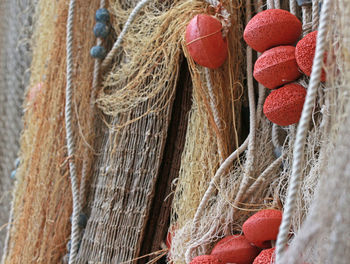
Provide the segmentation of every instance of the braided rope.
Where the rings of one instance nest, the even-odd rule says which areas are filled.
[[[222,129],[222,123],[219,116],[219,112],[217,106],[217,101],[214,94],[213,89],[213,87],[210,75],[209,69],[205,67],[204,69],[207,85],[210,103],[211,110],[213,114],[215,124],[220,132]],[[221,163],[225,157],[224,156],[224,152],[223,148],[224,144],[222,141],[221,137],[217,137],[218,143],[218,150],[220,158]]]
[[[69,161],[70,175],[72,187],[73,209],[72,219],[71,236],[71,250],[69,260],[69,264],[74,263],[77,255],[79,239],[79,227],[78,223],[79,219],[79,215],[81,210],[81,205],[79,199],[79,191],[76,172],[76,169],[73,156],[75,151],[74,138],[72,127],[72,105],[73,83],[73,28],[74,18],[75,0],[70,0],[69,7],[67,23],[67,40],[66,44],[67,60],[67,70],[66,97],[65,113],[66,135],[68,153]]]
[[[274,5],[276,9],[280,9],[280,1],[278,0],[274,0]]]
[[[295,210],[297,197],[302,178],[302,171],[304,156],[305,143],[312,112],[320,80],[326,42],[326,36],[328,28],[328,23],[330,15],[331,0],[325,0],[324,5],[321,12],[320,23],[318,30],[316,49],[310,81],[300,121],[298,127],[294,150],[292,173],[290,180],[284,212],[277,240],[276,249],[276,263],[280,264],[284,249],[288,239],[288,235],[291,224],[293,214]]]
[[[312,28],[312,13],[311,6],[302,6],[302,14],[303,36],[304,36],[311,32]]]
[[[317,0],[313,0],[312,3],[312,31],[315,31],[317,29],[319,22],[319,1]]]
[[[286,158],[287,154],[288,153],[284,153],[272,163],[263,171],[249,188],[244,194],[243,198],[242,196],[242,201],[246,200],[247,198],[253,194],[258,187],[260,187],[261,183],[265,181],[267,177],[268,176],[276,169],[281,165],[282,161]]]
[[[212,193],[216,188],[216,183],[223,174],[229,169],[232,164],[247,147],[248,145],[249,137],[251,136],[248,136],[241,146],[237,149],[228,157],[226,159],[220,166],[211,180],[207,189],[198,207],[192,222],[193,224],[192,233],[196,232],[200,218],[205,209],[206,205],[210,198]],[[191,260],[191,255],[192,249],[193,248],[189,247],[186,252],[185,257],[186,255],[186,261],[188,264]]]
[[[102,73],[103,71],[104,73],[111,63],[117,51],[121,45],[122,42],[124,37],[128,30],[131,24],[141,10],[150,0],[141,0],[135,7],[130,14],[122,30],[112,48],[103,61],[101,67]]]
[[[267,7],[267,9],[274,9],[275,5],[275,4],[274,0],[268,0],[266,1]]]
[[[290,12],[294,15],[298,14],[297,13],[297,9],[296,0],[289,0],[289,6]]]
[[[253,80],[253,52],[251,47],[247,46],[247,52],[246,56],[247,60],[247,65],[246,67],[247,75],[248,97],[249,101],[250,123],[249,135],[249,139],[246,157],[245,168],[244,174],[241,182],[240,187],[235,199],[234,203],[237,204],[241,199],[248,187],[250,179],[252,178],[252,173],[254,165],[255,158],[256,132],[256,115],[255,94]],[[246,0],[246,23],[247,25],[252,16],[251,9],[251,2]],[[268,1],[273,4],[273,0]]]

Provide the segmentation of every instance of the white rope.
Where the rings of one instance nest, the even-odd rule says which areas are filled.
[[[214,94],[213,87],[209,70],[208,68],[204,67],[204,69],[207,85],[210,103],[211,110],[213,114],[214,120],[215,123],[220,133],[222,130],[222,124],[219,116],[219,112],[217,106],[217,101]],[[223,142],[222,141],[221,136],[217,136],[218,146],[218,151],[220,158],[220,162],[222,162],[225,157],[224,156]]]
[[[312,28],[312,11],[310,6],[302,6],[302,14],[303,36],[304,36],[311,32]]]
[[[263,171],[249,188],[244,194],[242,201],[243,201],[249,198],[255,191],[266,179],[275,169],[281,165],[282,161],[286,158],[287,154],[288,153],[284,153],[272,163]],[[278,177],[278,175],[274,176],[277,177]]]
[[[192,233],[196,232],[197,227],[200,220],[200,218],[205,209],[206,205],[210,198],[212,193],[216,188],[216,184],[217,182],[222,176],[230,167],[234,161],[234,160],[238,158],[241,153],[247,148],[250,135],[247,138],[241,146],[237,149],[228,157],[226,159],[220,166],[211,180],[207,189],[198,207],[195,215],[193,221],[193,228]],[[193,248],[189,247],[186,252],[186,261],[188,264],[191,260],[191,253],[192,249]]]
[[[296,0],[289,0],[289,6],[290,12],[294,15],[298,14],[297,13],[297,11]]]
[[[266,5],[267,3],[267,9],[274,9],[274,3],[275,5],[274,0],[267,0]]]
[[[253,80],[253,56],[251,47],[247,46],[247,65],[246,69],[247,73],[247,80],[248,92],[249,106],[250,118],[249,139],[245,165],[244,175],[243,175],[239,190],[236,196],[234,203],[237,204],[241,199],[247,188],[248,188],[249,182],[252,177],[252,173],[254,165],[255,158],[256,124],[256,114],[255,95]],[[251,2],[246,0],[246,25],[251,18]]]
[[[139,2],[138,3],[132,11],[129,16],[121,32],[113,46],[111,50],[103,61],[101,67],[102,72],[104,72],[109,66],[115,56],[116,53],[119,48],[120,47],[124,37],[128,30],[131,24],[141,10],[150,0],[143,0]]]
[[[314,32],[317,28],[319,23],[319,1],[317,0],[313,0],[312,3],[312,29]]]
[[[274,6],[276,9],[280,9],[280,1],[278,0],[274,0]]]
[[[78,220],[81,209],[81,205],[79,199],[79,191],[76,172],[76,169],[74,161],[74,151],[75,153],[74,139],[72,127],[72,102],[73,84],[72,80],[73,76],[73,29],[74,18],[75,0],[70,0],[69,7],[67,23],[67,41],[66,45],[67,57],[67,73],[66,96],[65,114],[66,136],[68,153],[69,161],[70,175],[72,187],[73,209],[72,219],[71,236],[71,248],[69,260],[70,264],[75,262],[75,259],[77,255],[79,235],[79,227],[78,223],[79,219]]]
[[[282,147],[280,143],[279,136],[279,129],[278,125],[274,124],[272,126],[272,141],[273,145],[275,148],[279,148],[280,151]]]
[[[318,31],[316,49],[310,81],[300,121],[298,127],[293,156],[293,165],[292,170],[284,212],[277,240],[276,249],[276,264],[282,264],[281,259],[288,239],[288,235],[291,224],[292,218],[296,205],[296,201],[302,178],[302,172],[304,157],[304,151],[306,138],[314,104],[321,74],[326,43],[326,38],[330,14],[331,0],[324,0],[324,5],[322,9]]]

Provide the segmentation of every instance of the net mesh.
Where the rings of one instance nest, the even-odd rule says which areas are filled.
[[[28,70],[30,66],[31,57],[31,53],[29,40],[32,32],[32,18],[34,11],[34,1],[30,0],[23,0],[11,1],[5,0],[0,2],[0,12],[3,20],[0,31],[0,98],[0,194],[0,255],[2,255],[3,243],[5,238],[6,226],[9,219],[11,193],[14,179],[10,179],[11,171],[15,169],[15,162],[19,149],[19,138],[22,125],[22,105],[25,89],[28,84],[29,74]]]
[[[35,27],[32,44],[33,50],[33,58],[31,68],[30,86],[25,103],[24,127],[21,139],[21,164],[17,171],[17,188],[14,200],[14,206],[13,223],[10,232],[10,241],[6,256],[5,263],[59,263],[62,257],[66,252],[66,247],[70,234],[70,217],[72,205],[67,159],[64,123],[65,90],[66,82],[66,25],[68,6],[67,1],[52,1],[40,0],[36,6]],[[80,178],[83,156],[86,148],[87,120],[90,116],[87,110],[90,106],[90,89],[92,81],[93,61],[88,54],[95,41],[92,31],[95,21],[94,14],[99,5],[99,0],[86,2],[78,1],[74,24],[74,84],[73,113],[76,154],[72,159],[76,162]]]
[[[285,202],[288,180],[291,174],[291,162],[293,158],[293,146],[296,134],[296,125],[282,128],[277,127],[277,143],[273,140],[271,123],[262,115],[262,104],[267,94],[262,91],[263,87],[255,89],[258,95],[255,124],[256,126],[255,141],[252,147],[255,151],[242,153],[241,157],[232,165],[229,171],[216,182],[216,191],[209,200],[200,218],[199,223],[194,223],[193,218],[196,211],[210,180],[214,175],[220,161],[218,156],[213,156],[217,149],[216,143],[217,135],[206,132],[202,134],[198,131],[205,131],[210,118],[202,113],[196,117],[191,113],[185,148],[182,158],[180,176],[176,183],[175,197],[173,202],[172,227],[175,231],[169,256],[174,263],[185,263],[186,254],[190,253],[190,258],[203,254],[208,254],[215,243],[223,236],[242,233],[241,225],[253,213],[264,208],[271,208],[282,209]],[[325,165],[325,154],[320,151],[321,146],[326,145],[328,134],[324,130],[328,125],[329,113],[324,103],[326,99],[325,94],[327,90],[323,84],[319,86],[318,98],[313,115],[313,120],[306,142],[305,164],[303,172],[304,179],[292,225],[292,233],[297,233],[304,220],[314,196],[314,192],[318,182],[321,168]],[[311,8],[299,7],[297,11],[303,23],[303,35],[310,32],[311,28],[316,28],[318,21],[318,13],[314,14],[319,5],[317,0]],[[297,81],[307,88],[308,78],[304,77]],[[201,101],[194,97],[193,109],[197,109]],[[257,11],[264,9],[265,5],[259,7],[259,1],[254,1],[255,7]],[[217,90],[221,81],[214,78],[213,82]],[[206,82],[202,77],[199,83],[201,85]],[[194,122],[195,118],[202,119],[199,123]],[[241,13],[247,10],[242,7]],[[247,83],[243,83],[245,90]],[[230,125],[235,124],[232,119]],[[199,151],[197,145],[201,146]],[[209,139],[213,134],[214,138]]]
[[[266,96],[265,88],[256,86],[257,102],[254,139],[216,183],[216,187],[202,213],[198,224],[192,222],[201,200],[220,163],[243,142],[242,109],[248,102],[246,65],[253,62],[245,59],[245,46],[241,39],[247,10],[242,1],[221,1],[231,15],[231,27],[228,33],[229,57],[221,69],[209,72],[214,89],[210,91],[205,75],[205,70],[194,63],[188,55],[183,37],[186,25],[196,13],[214,13],[215,9],[204,1],[180,1],[153,1],[146,6],[130,27],[120,50],[103,81],[103,88],[98,92],[97,104],[107,128],[96,141],[102,140],[95,157],[88,204],[85,210],[90,216],[79,251],[78,262],[109,263],[131,261],[138,256],[163,152],[182,54],[187,58],[193,84],[193,103],[190,111],[185,146],[182,154],[179,178],[174,181],[174,198],[170,228],[175,232],[169,256],[174,263],[184,263],[188,251],[191,257],[201,254],[208,254],[217,240],[226,235],[240,233],[243,222],[253,213],[263,208],[283,208],[291,167],[296,126],[277,128],[277,144],[271,124],[262,114],[262,104]],[[14,217],[6,263],[58,263],[65,253],[70,231],[71,200],[64,128],[65,72],[65,29],[68,4],[64,1],[40,0],[37,7],[36,29],[33,40],[33,56],[30,87],[41,87],[33,98],[29,90],[25,105],[24,130],[21,140],[21,164],[18,170],[18,187],[14,201]],[[348,223],[346,203],[348,199],[346,179],[347,141],[338,138],[347,133],[348,99],[348,28],[349,4],[343,0],[336,0],[334,6],[329,41],[328,82],[320,86],[306,145],[304,175],[296,212],[293,218],[292,232],[296,237],[290,248],[290,263],[299,263],[301,253],[305,245],[309,245],[303,256],[307,262],[318,263],[333,256],[337,263],[346,263],[341,251],[347,246]],[[89,88],[92,82],[93,61],[87,54],[95,40],[91,32],[94,22],[94,13],[100,1],[81,2],[77,2],[74,32],[75,75],[74,80],[74,108],[76,155],[72,157],[77,164],[79,178],[86,147],[94,143],[88,125],[91,121]],[[117,36],[135,3],[127,1],[110,1],[109,8],[112,14],[112,24]],[[316,27],[318,22],[318,1],[313,0],[312,8],[298,8],[297,12],[304,25],[304,33]],[[261,1],[253,1],[256,12],[267,6]],[[297,81],[307,87],[308,78],[304,77]],[[305,227],[301,227],[308,212]],[[217,120],[213,107],[220,116]],[[325,232],[334,230],[332,236]]]

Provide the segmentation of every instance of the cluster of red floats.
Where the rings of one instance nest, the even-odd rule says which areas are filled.
[[[266,209],[258,212],[246,220],[242,227],[243,235],[236,235],[228,236],[220,240],[213,248],[210,255],[204,255],[194,258],[191,262],[191,264],[223,264],[227,263],[244,264],[269,264],[274,262],[274,249],[271,242],[276,240],[282,218],[282,211],[271,209]]]
[[[305,88],[299,84],[293,83],[296,80],[304,73],[310,77],[312,68],[313,60],[315,54],[317,31],[311,33],[306,36],[294,47],[293,44],[297,42],[300,36],[302,29],[302,25],[298,18],[287,11],[279,9],[271,9],[259,13],[250,20],[245,29],[244,34],[244,38],[247,44],[255,50],[262,53],[255,63],[253,75],[256,80],[267,88],[274,89],[267,97],[264,104],[263,111],[266,117],[272,122],[281,126],[285,126],[297,123],[300,118],[306,94]],[[325,81],[325,74],[323,71],[321,80]]]
[[[302,25],[296,16],[287,11],[279,9],[270,9],[259,13],[250,20],[244,31],[244,39],[249,46],[262,54],[255,63],[253,75],[256,80],[267,88],[274,89],[266,99],[264,106],[263,111],[267,118],[272,122],[282,126],[290,125],[298,122],[300,118],[306,94],[305,88],[299,84],[291,83],[298,79],[303,73],[310,76],[315,52],[316,44],[317,31],[312,32],[305,36],[295,47],[293,46],[298,40],[302,31]],[[185,39],[188,53],[195,62],[202,66],[214,69],[218,68],[225,62],[228,53],[227,40],[223,35],[223,29],[222,24],[216,17],[203,14],[198,14],[191,20],[186,29]],[[325,82],[325,72],[322,72],[321,80]]]

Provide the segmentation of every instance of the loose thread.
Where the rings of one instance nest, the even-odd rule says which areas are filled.
[[[298,126],[296,139],[294,148],[292,174],[290,180],[284,212],[277,239],[276,250],[276,263],[281,264],[284,249],[288,239],[288,235],[296,205],[296,202],[301,183],[305,144],[309,125],[320,80],[324,54],[326,45],[326,38],[328,27],[328,23],[330,15],[331,0],[324,0],[324,5],[321,12],[320,23],[318,30],[316,48],[311,77],[300,121]]]

